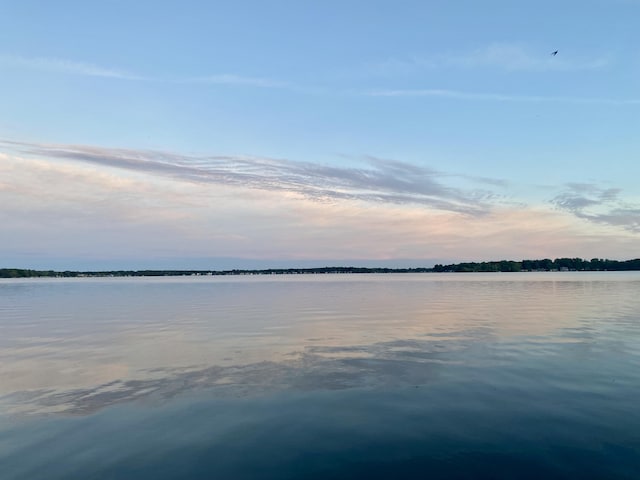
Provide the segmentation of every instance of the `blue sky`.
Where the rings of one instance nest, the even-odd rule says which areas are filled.
[[[0,186],[0,262],[4,265],[61,268],[154,267],[223,268],[234,266],[345,264],[426,265],[446,261],[569,256],[623,258],[637,257],[640,228],[640,196],[637,191],[640,114],[639,1],[629,0],[552,2],[478,1],[270,1],[199,2],[195,1],[13,2],[0,18]]]

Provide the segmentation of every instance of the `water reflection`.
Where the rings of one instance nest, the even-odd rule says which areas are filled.
[[[327,390],[395,385],[423,385],[439,375],[453,375],[456,365],[507,365],[517,362],[518,356],[570,354],[577,359],[592,359],[615,351],[637,356],[638,321],[640,276],[634,273],[527,274],[516,275],[418,275],[254,277],[135,279],[32,280],[0,283],[2,346],[0,357],[0,399],[5,411],[28,413],[58,412],[83,414],[120,402],[150,398],[168,398],[192,390],[210,390],[213,396],[244,396],[284,390]]]
[[[88,478],[189,479],[506,478],[587,478],[634,479],[640,469],[640,307],[639,274],[556,274],[506,275],[335,276],[262,278],[134,279],[0,282],[0,462],[3,480]]]
[[[439,364],[453,364],[458,360],[450,354],[457,349],[466,348],[464,343],[446,344],[430,341],[402,341],[398,340],[365,346],[341,347],[319,346],[305,348],[304,351],[291,353],[288,360],[270,361],[224,366],[219,365],[202,368],[191,368],[159,367],[148,370],[146,378],[126,380],[119,379],[88,388],[60,389],[42,389],[15,392],[4,396],[4,403],[12,405],[13,411],[25,413],[61,412],[75,414],[86,414],[116,403],[135,400],[145,397],[168,399],[187,391],[209,389],[209,396],[246,396],[286,390],[328,390],[413,384],[424,385],[437,374]]]

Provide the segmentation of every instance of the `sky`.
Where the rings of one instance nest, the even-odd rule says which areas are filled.
[[[0,20],[0,267],[56,269],[165,268],[215,269],[349,265],[417,267],[464,261],[565,257],[627,259],[640,257],[640,28],[640,0],[521,1],[505,0],[304,1],[42,1],[24,0],[5,3]]]

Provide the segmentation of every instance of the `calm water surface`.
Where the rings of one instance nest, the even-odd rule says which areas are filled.
[[[134,479],[453,478],[640,478],[640,272],[557,272],[510,274],[332,275],[222,277],[0,280],[0,479]]]

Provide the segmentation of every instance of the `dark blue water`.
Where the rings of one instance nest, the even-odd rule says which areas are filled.
[[[639,478],[640,464],[640,274],[534,273],[517,275],[325,276],[282,278],[29,281],[0,283],[0,382],[0,479],[338,478]]]

